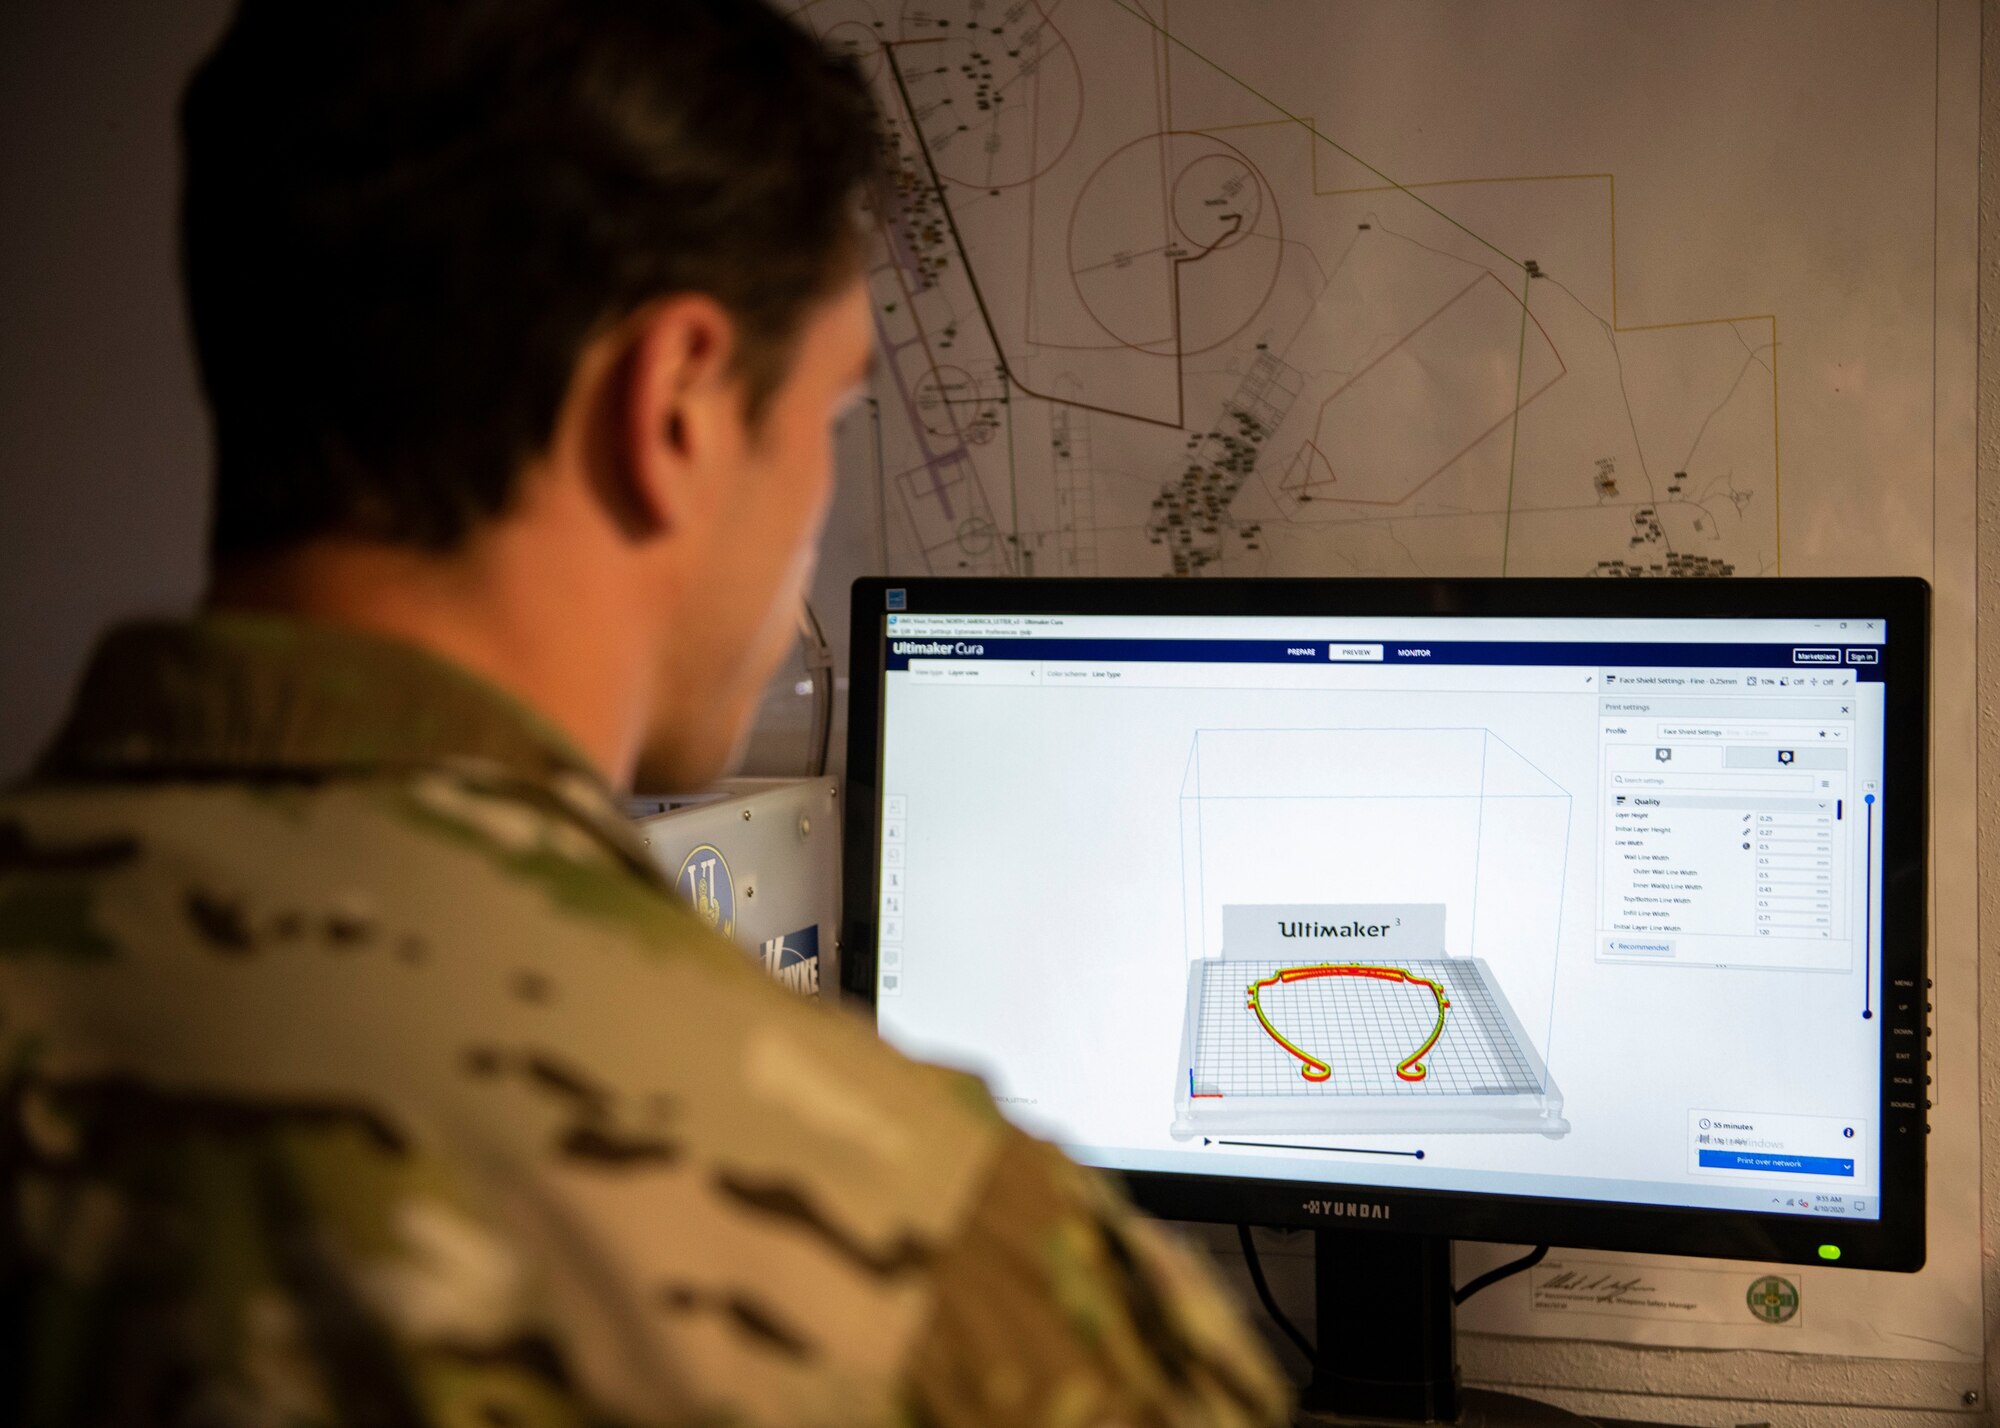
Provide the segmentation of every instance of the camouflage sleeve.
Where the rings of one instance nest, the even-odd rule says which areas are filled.
[[[8,1342],[34,1344],[33,1354],[0,1355],[0,1419],[35,1428],[148,1423],[199,1428],[315,1428],[358,1423],[400,1428],[614,1428],[578,1388],[562,1345],[523,1309],[511,1264],[446,1166],[416,1152],[397,1128],[365,1107],[166,1092],[129,1079],[51,1086],[17,1074],[7,1086],[6,1186],[14,1210],[0,1230],[1,1302]],[[394,1325],[379,1310],[386,1296],[427,1305],[430,1325]]]
[[[131,1079],[51,1085],[17,1073],[7,1084],[6,1186],[15,1206],[0,1237],[8,1338],[35,1348],[0,1365],[0,1417],[28,1428],[65,1424],[199,1424],[204,1428],[255,1428],[264,1424],[577,1428],[598,1422],[576,1396],[556,1343],[525,1328],[476,1340],[448,1332],[394,1335],[374,1305],[381,1274],[421,1276],[430,1297],[477,1294],[494,1320],[513,1328],[502,1257],[486,1248],[443,1166],[414,1152],[400,1131],[366,1107],[167,1092]],[[399,1234],[425,1251],[392,1254]]]
[[[1002,1150],[971,1219],[936,1267],[934,1315],[914,1348],[907,1379],[911,1417],[930,1428],[1120,1424],[1140,1428],[1192,1425],[1275,1425],[1286,1421],[1288,1392],[1274,1364],[1201,1265],[1157,1227],[1140,1219],[1108,1183],[1041,1142],[1014,1135]]]
[[[0,1343],[34,1349],[0,1356],[0,1423],[314,1428],[341,1423],[478,1428],[699,1424],[701,1428],[948,1428],[976,1424],[1232,1425],[1276,1422],[1283,1397],[1268,1363],[1205,1277],[1093,1176],[1009,1127],[975,1080],[904,1061],[863,1023],[794,1001],[721,940],[541,808],[441,776],[421,785],[426,823],[382,812],[401,792],[338,786],[280,798],[205,788],[118,802],[119,867],[66,887],[96,822],[60,807],[16,844],[54,869],[0,893]]]

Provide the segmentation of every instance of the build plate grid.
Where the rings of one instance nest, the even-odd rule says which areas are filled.
[[[1324,977],[1277,984],[1265,989],[1260,1000],[1269,1019],[1290,1041],[1330,1065],[1331,1079],[1317,1083],[1303,1079],[1300,1062],[1263,1031],[1247,1002],[1249,983],[1301,962],[1221,960],[1205,968],[1193,1079],[1196,1093],[1290,1097],[1379,1096],[1419,1097],[1538,1094],[1542,1089],[1474,963],[1460,958],[1382,962],[1442,984],[1450,1004],[1440,1042],[1422,1059],[1429,1073],[1421,1082],[1398,1078],[1395,1067],[1428,1037],[1436,1019],[1436,1002],[1427,987],[1363,977]]]

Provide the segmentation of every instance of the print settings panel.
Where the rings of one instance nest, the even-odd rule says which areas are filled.
[[[1599,704],[1598,895],[1597,957],[1601,961],[1845,972],[1855,965],[1856,930],[1864,915],[1854,901],[1866,882],[1854,864],[1863,830],[1872,815],[1873,787],[1858,788],[1854,768],[1857,697],[1851,673],[1606,670]]]

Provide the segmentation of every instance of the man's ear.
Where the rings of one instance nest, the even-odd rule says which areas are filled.
[[[716,497],[715,473],[730,468],[741,441],[741,402],[733,372],[737,342],[735,322],[720,304],[703,294],[680,294],[660,300],[637,315],[623,371],[622,464],[629,488],[623,495],[645,529],[664,534],[702,516]]]

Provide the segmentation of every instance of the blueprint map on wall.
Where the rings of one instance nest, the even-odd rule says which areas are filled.
[[[819,0],[804,18],[864,60],[889,114],[903,212],[885,225],[871,275],[885,355],[873,492],[880,544],[892,568],[968,574],[1767,574],[1782,565],[1784,360],[1810,361],[1840,338],[1770,282],[1771,235],[1735,209],[1749,193],[1711,191],[1653,143],[1656,120],[1709,107],[1710,80],[1634,55],[1646,39],[1634,17],[1543,8],[1438,12],[1316,4],[1169,5],[1163,0]],[[1511,57],[1524,44],[1573,71],[1560,93],[1529,92],[1536,66]],[[1624,133],[1549,122],[1556,107],[1609,113]],[[1711,266],[1688,261],[1732,227],[1742,230]]]

